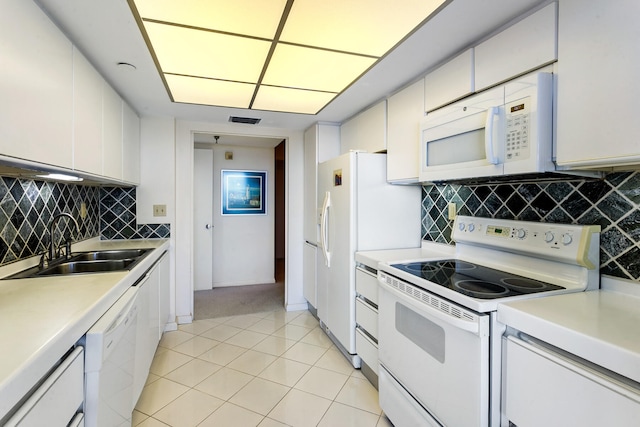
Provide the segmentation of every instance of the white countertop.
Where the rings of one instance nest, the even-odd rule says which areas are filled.
[[[525,300],[498,305],[498,320],[503,323],[518,330],[640,383],[640,283],[603,276],[602,289],[595,291],[582,292]]]
[[[93,239],[73,245],[73,252],[96,250],[135,248],[160,248],[146,257],[130,271],[8,280],[0,280],[0,388],[0,419],[33,387],[66,352],[155,261],[169,246],[169,240],[102,241]],[[0,268],[0,276],[4,277],[18,269],[26,268],[38,262],[34,259]]]
[[[363,264],[376,270],[378,263],[384,263],[407,262],[422,260],[446,258],[454,255],[455,250],[455,246],[445,244],[423,241],[422,246],[417,248],[397,249],[370,251],[362,251],[354,253],[356,262]]]

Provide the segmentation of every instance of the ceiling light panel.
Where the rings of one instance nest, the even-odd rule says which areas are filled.
[[[221,34],[208,31],[190,29],[169,25],[145,22],[144,25],[161,68],[163,72],[254,83],[258,80],[268,53],[271,43],[267,41]]]
[[[287,0],[181,0],[177,2],[173,0],[135,0],[135,5],[142,18],[177,23],[183,25],[210,29],[218,31],[242,34],[269,39],[273,39]]]
[[[295,0],[280,38],[282,41],[377,56],[382,56],[411,32],[446,0],[403,0],[399,1],[379,0]]]
[[[250,103],[252,97],[256,86],[252,84],[222,81],[217,80],[171,75],[165,75],[165,79],[175,102],[242,108],[247,108]]]
[[[340,92],[374,63],[377,59],[375,58],[346,54],[323,50],[307,48],[283,44],[278,44],[262,82],[268,85],[336,92]]]
[[[315,114],[333,99],[337,94],[333,93],[319,92],[261,85],[259,89],[255,100],[253,104],[253,109],[284,112],[290,112],[306,114]]]

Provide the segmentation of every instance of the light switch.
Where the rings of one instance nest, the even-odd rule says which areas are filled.
[[[455,202],[449,202],[448,205],[448,219],[451,220],[455,220],[455,219],[457,212],[457,207]]]
[[[153,216],[156,217],[162,216],[166,216],[166,205],[162,204],[164,205],[153,205]]]

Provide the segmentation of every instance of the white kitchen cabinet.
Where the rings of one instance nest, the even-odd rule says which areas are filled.
[[[356,296],[355,300],[356,312],[356,351],[362,360],[362,372],[373,385],[377,387],[377,378],[379,373],[378,354],[378,292],[377,271],[371,268],[363,265],[357,265],[355,275]]]
[[[102,175],[102,106],[103,78],[75,46],[73,52],[73,169],[97,175]]]
[[[313,308],[317,308],[316,277],[316,256],[318,235],[317,218],[317,167],[318,163],[340,155],[340,127],[332,124],[321,124],[317,123],[307,129],[304,134],[304,210],[303,231],[305,242],[303,250],[303,296]]]
[[[123,134],[122,143],[123,155],[122,159],[123,165],[123,181],[138,185],[140,182],[140,119],[134,110],[125,102],[122,103],[123,113]]]
[[[72,72],[72,44],[33,1],[5,0],[1,3],[3,11],[0,15],[0,62],[0,128],[0,154],[67,168],[72,168],[72,107],[73,103]]]
[[[123,151],[122,139],[123,135],[123,114],[122,101],[120,97],[105,81],[103,87],[103,140],[102,153],[103,171],[102,175],[114,179],[121,180],[123,176],[123,165],[122,161]]]
[[[637,53],[637,42],[640,38],[640,2],[633,0],[606,2],[575,0],[561,0],[559,7],[557,102],[557,164],[573,168],[602,168],[636,164],[640,163],[640,122],[637,118],[635,105],[640,97],[640,86],[636,83],[640,72],[640,57]]]
[[[165,252],[158,261],[159,275],[159,318],[158,339],[160,339],[166,327],[167,323],[169,323],[171,319],[169,319],[170,313],[170,266],[168,253]]]
[[[382,152],[387,149],[387,132],[386,128],[387,120],[387,105],[385,99],[342,124],[340,128],[340,140],[341,148],[340,152],[343,154],[353,150],[365,151],[371,153]]]
[[[387,148],[387,182],[417,182],[419,162],[418,163],[420,131],[420,123],[424,115],[424,80],[422,79],[395,94],[388,99]]]
[[[436,69],[428,73],[424,79],[424,111],[430,111],[464,97],[474,92],[474,49],[472,48],[465,51]]]
[[[551,3],[475,47],[474,57],[475,67],[475,90],[479,91],[558,60],[557,47],[557,3]],[[583,4],[582,8],[588,9]]]

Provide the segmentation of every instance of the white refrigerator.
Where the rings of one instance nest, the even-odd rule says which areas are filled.
[[[356,356],[355,339],[355,251],[420,247],[421,240],[421,186],[389,185],[386,180],[386,154],[376,154],[357,152],[351,152],[319,164],[318,169],[318,225],[320,229],[318,246],[317,279],[317,314],[327,333],[349,358],[354,366],[359,367],[360,359]]]

